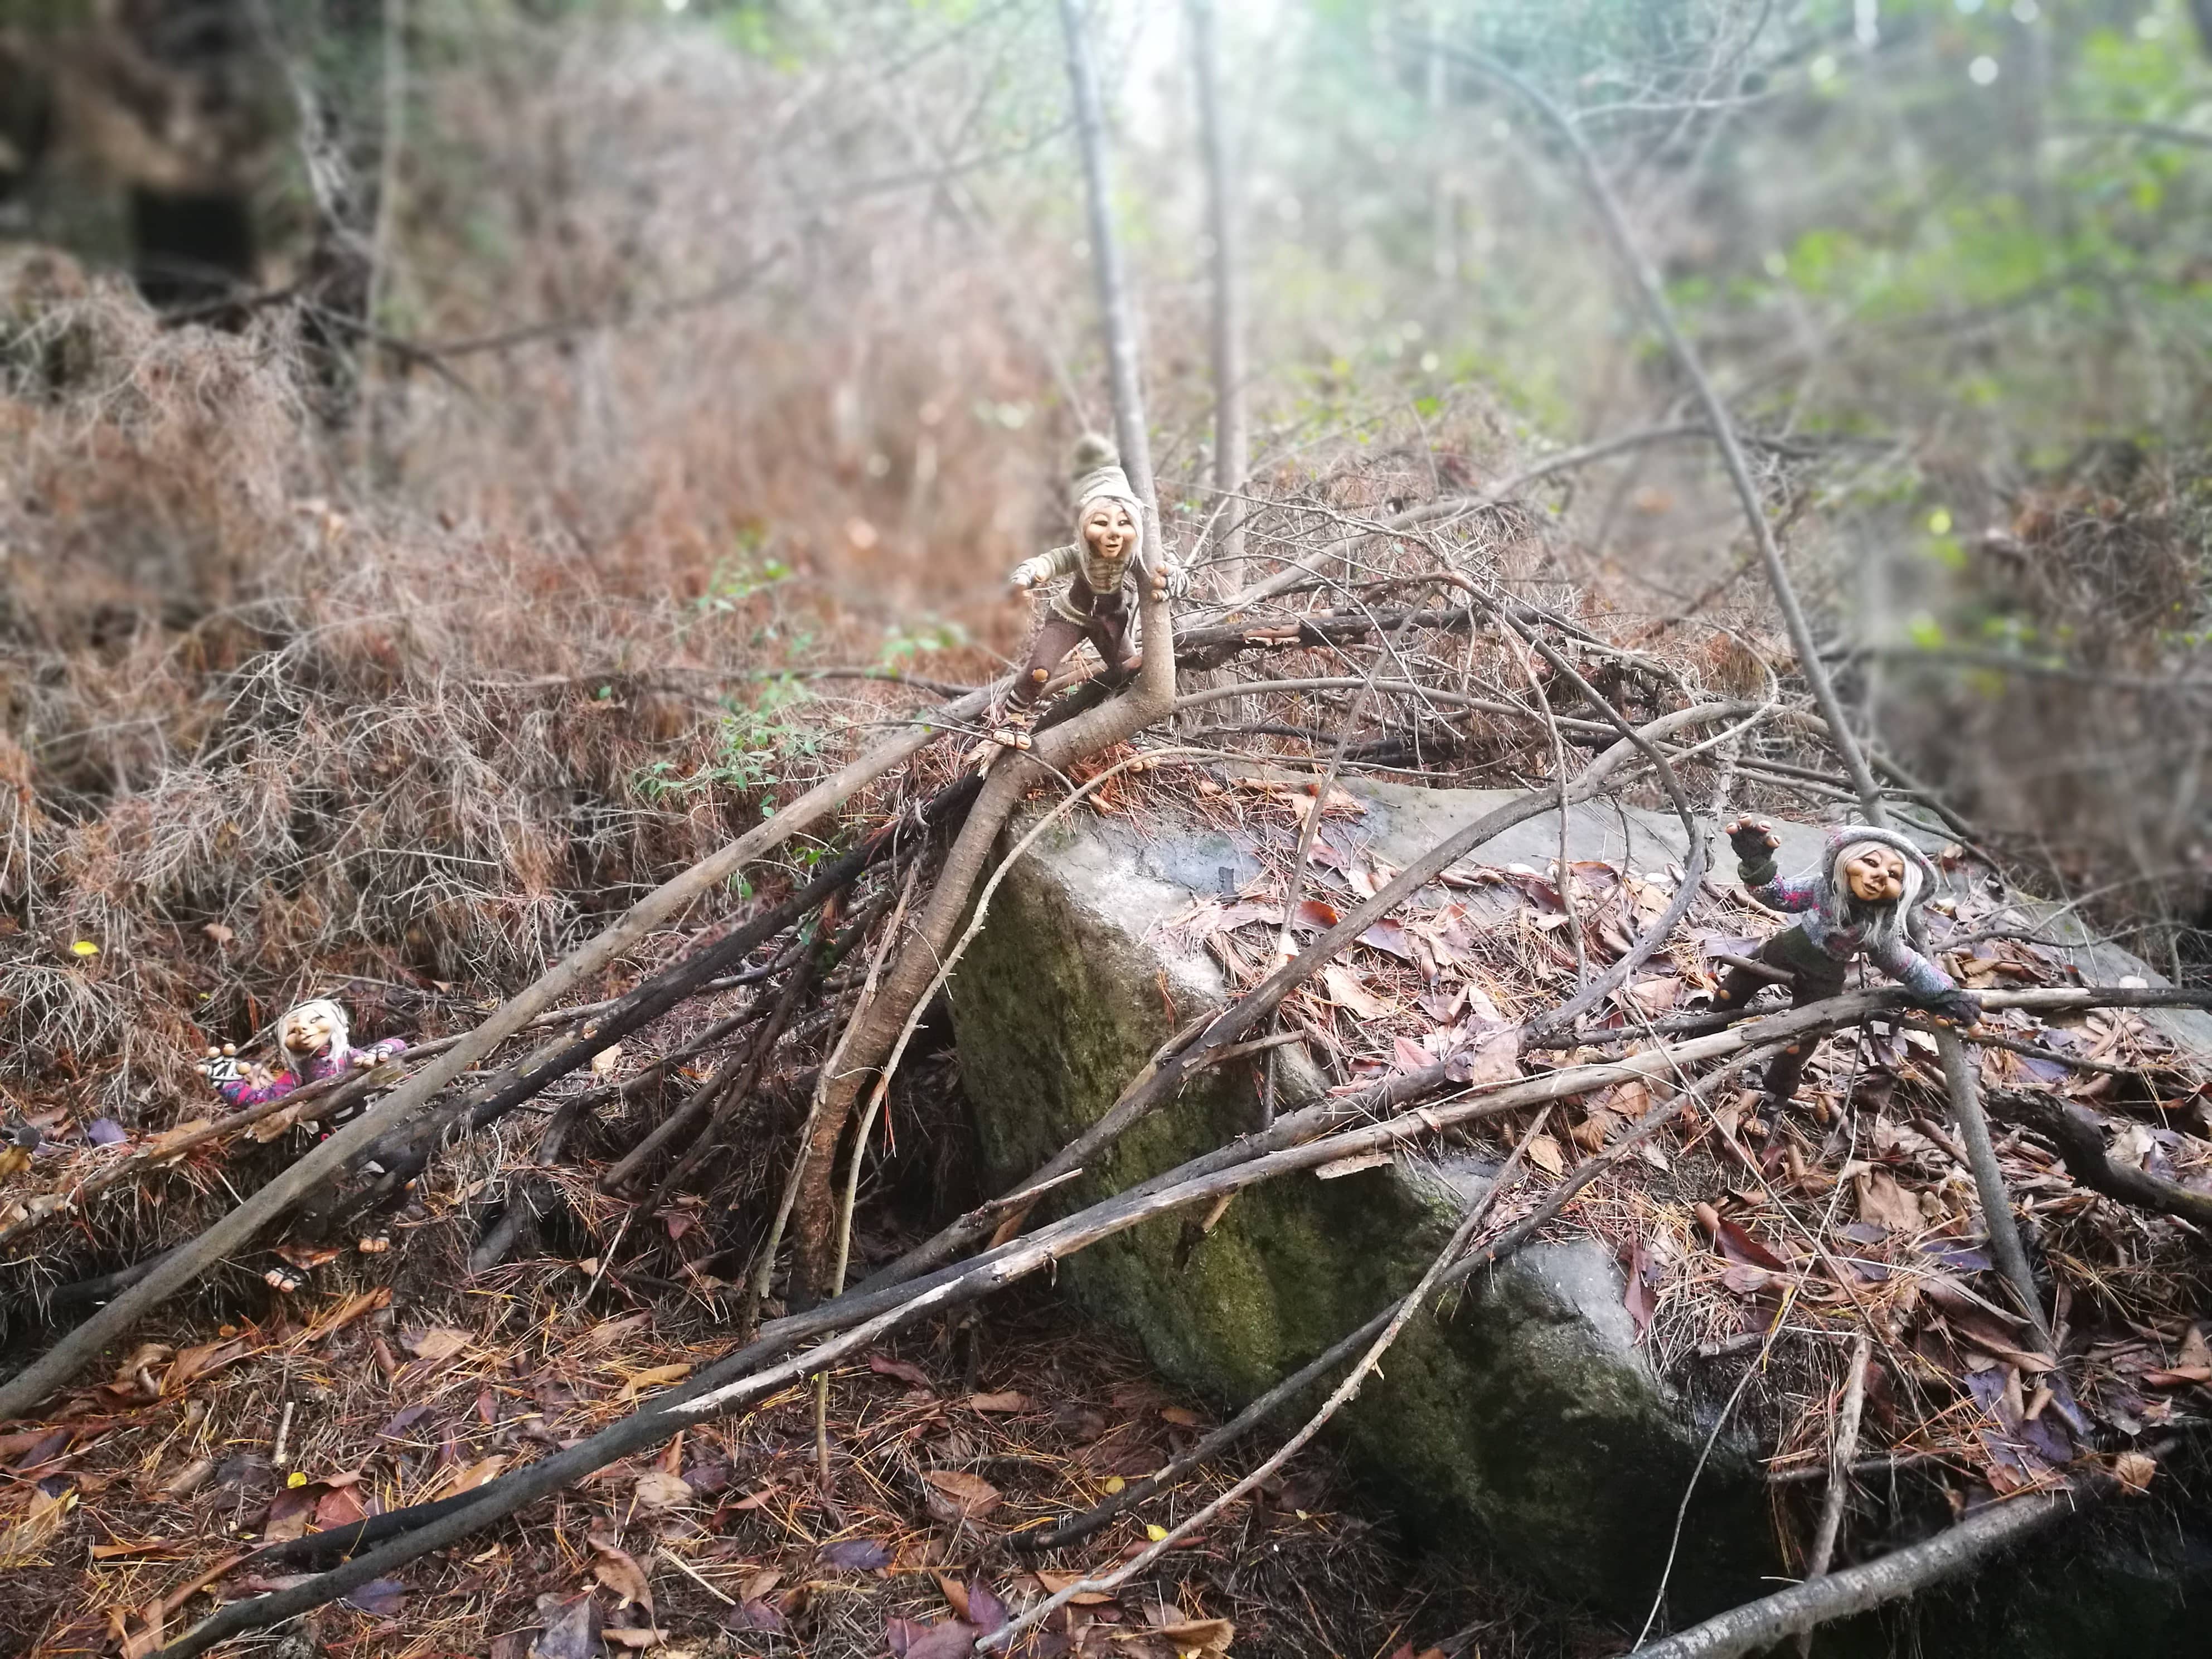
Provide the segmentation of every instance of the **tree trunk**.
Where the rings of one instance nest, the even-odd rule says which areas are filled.
[[[1218,20],[1214,0],[1187,0],[1207,191],[1208,231],[1212,244],[1212,289],[1211,349],[1216,399],[1213,482],[1217,495],[1215,544],[1218,592],[1235,592],[1243,586],[1243,504],[1236,499],[1245,485],[1250,464],[1246,402],[1241,228],[1235,203],[1231,148],[1222,95]]]

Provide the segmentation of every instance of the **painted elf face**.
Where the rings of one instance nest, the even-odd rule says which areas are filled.
[[[1852,896],[1865,903],[1894,903],[1904,898],[1905,865],[1903,855],[1894,848],[1877,843],[1864,843],[1847,850],[1842,866],[1844,877]]]
[[[319,1053],[328,1048],[338,1030],[338,1023],[327,1008],[312,1006],[287,1012],[280,1030],[280,1042],[289,1054],[303,1057]]]
[[[1085,511],[1081,522],[1082,538],[1094,555],[1105,559],[1118,559],[1126,556],[1135,545],[1138,530],[1135,520],[1127,504],[1109,498],[1098,500]]]

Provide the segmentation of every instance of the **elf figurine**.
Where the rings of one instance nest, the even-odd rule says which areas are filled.
[[[1831,831],[1819,866],[1796,878],[1781,878],[1774,855],[1779,845],[1769,822],[1744,817],[1726,830],[1739,860],[1739,879],[1753,898],[1774,909],[1804,914],[1803,921],[1766,939],[1754,959],[1792,975],[1793,1006],[1824,1000],[1842,994],[1850,964],[1862,956],[1905,988],[1917,1003],[1961,1025],[1971,1025],[1980,1013],[1978,1001],[1909,942],[1911,919],[1937,877],[1933,866],[1911,840],[1883,828],[1850,823]],[[1765,1092],[1777,1104],[1793,1097],[1812,1044],[1809,1039],[1792,1043],[1768,1063]],[[1714,1006],[1729,1010],[1747,1005],[1765,981],[1744,969],[1732,969],[1722,980]]]
[[[1022,670],[997,720],[990,742],[1000,747],[1027,750],[1038,703],[1055,667],[1085,638],[1098,650],[1109,684],[1126,680],[1139,665],[1128,650],[1129,578],[1145,570],[1157,598],[1181,598],[1188,589],[1188,574],[1173,564],[1162,550],[1148,557],[1144,548],[1144,512],[1112,443],[1095,434],[1078,441],[1073,457],[1075,541],[1018,564],[1009,578],[1016,591],[1026,592],[1060,577],[1069,578],[1066,589],[1053,598]],[[980,757],[987,767],[994,750]]]
[[[210,1047],[198,1068],[230,1105],[243,1108],[282,1099],[305,1085],[358,1068],[366,1069],[406,1051],[404,1039],[387,1038],[362,1049],[350,1047],[349,1018],[340,1006],[330,999],[316,999],[295,1006],[279,1020],[278,1039],[283,1069],[271,1073],[239,1062],[235,1045]]]

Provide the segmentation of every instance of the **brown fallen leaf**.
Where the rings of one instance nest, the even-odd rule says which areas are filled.
[[[969,1617],[968,1587],[961,1580],[941,1571],[933,1571],[931,1575],[957,1618],[967,1621]]]
[[[995,1486],[972,1474],[957,1470],[926,1470],[921,1477],[933,1490],[932,1510],[939,1509],[941,1499],[945,1520],[975,1520],[992,1510],[1001,1500],[1002,1494]]]
[[[1235,1625],[1226,1619],[1188,1620],[1161,1626],[1155,1633],[1173,1644],[1178,1652],[1226,1653],[1235,1636]]]
[[[0,1532],[0,1569],[14,1569],[44,1564],[43,1553],[58,1534],[68,1514],[78,1501],[76,1491],[70,1489],[52,1495],[36,1491],[21,1518],[4,1532]]]
[[[440,1491],[439,1497],[449,1497],[475,1489],[489,1482],[503,1470],[509,1460],[506,1455],[493,1455],[457,1469]]]
[[[1518,1030],[1515,1029],[1494,1033],[1471,1048],[1463,1048],[1449,1058],[1447,1076],[1454,1082],[1482,1085],[1510,1081],[1522,1075]]]
[[[656,1512],[683,1507],[693,1502],[694,1488],[678,1475],[656,1469],[638,1476],[633,1490],[640,1507]]]
[[[603,1617],[595,1596],[586,1594],[551,1612],[547,1624],[527,1650],[531,1659],[600,1659],[606,1649],[603,1638]]]
[[[595,1326],[585,1340],[584,1346],[587,1351],[596,1351],[617,1345],[641,1331],[648,1324],[652,1317],[651,1313],[641,1312],[605,1322]]]
[[[191,1383],[244,1356],[251,1345],[246,1338],[239,1338],[193,1346],[179,1352],[163,1378],[161,1392],[166,1398],[182,1394]]]
[[[273,1500],[261,1531],[261,1540],[267,1543],[289,1542],[304,1536],[319,1502],[329,1490],[316,1482],[281,1491]]]
[[[1011,1391],[971,1395],[967,1399],[966,1403],[969,1409],[984,1413],[1008,1413],[1025,1412],[1030,1409],[1031,1402],[1029,1396],[1018,1391]]]
[[[1322,978],[1328,1000],[1348,1010],[1361,1020],[1378,1020],[1389,1012],[1389,1005],[1365,990],[1351,969],[1340,963],[1331,963],[1323,968]]]
[[[666,1633],[658,1629],[603,1626],[602,1636],[605,1642],[630,1650],[642,1650],[662,1644],[666,1641]]]
[[[343,1485],[332,1480],[320,1484],[325,1488],[315,1505],[314,1522],[317,1529],[325,1531],[356,1523],[368,1518],[368,1511],[358,1493],[358,1475],[347,1478]]]
[[[651,1368],[629,1376],[615,1396],[620,1402],[635,1400],[643,1390],[661,1387],[679,1381],[690,1375],[694,1367],[689,1362],[665,1364]]]
[[[1555,1176],[1562,1175],[1565,1168],[1565,1156],[1557,1141],[1547,1133],[1540,1133],[1529,1139],[1526,1150],[1528,1161],[1546,1172]]]
[[[897,1378],[917,1389],[929,1390],[932,1387],[928,1376],[920,1366],[910,1362],[879,1354],[870,1354],[867,1365],[872,1372]]]
[[[297,1351],[325,1338],[368,1314],[389,1306],[392,1298],[390,1286],[380,1286],[348,1294],[314,1316],[297,1337],[289,1346]]]
[[[1165,1421],[1182,1427],[1193,1428],[1200,1426],[1204,1420],[1197,1413],[1179,1406],[1167,1406],[1160,1409],[1158,1415]]]
[[[472,1340],[470,1333],[451,1327],[433,1327],[423,1331],[403,1335],[400,1343],[411,1355],[426,1363],[434,1363],[453,1357],[470,1346]]]
[[[161,1647],[165,1620],[163,1605],[158,1600],[148,1605],[143,1613],[143,1622],[125,1633],[120,1646],[121,1659],[145,1659]]]
[[[617,1597],[616,1607],[635,1604],[644,1610],[649,1622],[655,1618],[651,1589],[646,1573],[634,1558],[611,1540],[594,1533],[586,1539],[594,1553],[592,1577]]]
[[[1917,1233],[1927,1224],[1917,1200],[1882,1170],[1861,1170],[1855,1178],[1860,1220],[1897,1232]]]
[[[2138,1494],[2147,1492],[2157,1472],[2157,1461],[2147,1454],[2137,1451],[2120,1453],[2114,1460],[2113,1473],[2125,1490]]]
[[[1048,1595],[1057,1595],[1082,1582],[1086,1575],[1073,1572],[1059,1572],[1036,1568],[1034,1575]],[[1077,1606],[1096,1606],[1111,1602],[1114,1599],[1111,1594],[1086,1590],[1070,1596],[1070,1604]]]

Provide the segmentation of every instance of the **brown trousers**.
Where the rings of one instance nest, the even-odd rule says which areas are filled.
[[[1800,1006],[1839,995],[1845,987],[1848,964],[1828,956],[1797,926],[1778,932],[1766,939],[1753,954],[1755,960],[1792,973],[1792,1006]],[[1797,1090],[1804,1066],[1818,1039],[1804,1037],[1784,1048],[1767,1063],[1764,1082],[1765,1093],[1772,1101],[1788,1101]],[[1714,1000],[1716,1009],[1733,1009],[1747,1004],[1767,981],[1739,969],[1731,969],[1723,978]]]
[[[1090,610],[1087,623],[1074,623],[1056,613],[1048,612],[1034,641],[1024,670],[1012,690],[1010,702],[1018,708],[1033,707],[1060,663],[1087,637],[1098,651],[1109,679],[1125,678],[1135,667],[1127,644],[1128,614],[1121,595],[1097,596],[1079,576],[1073,584],[1068,596],[1073,608]]]

